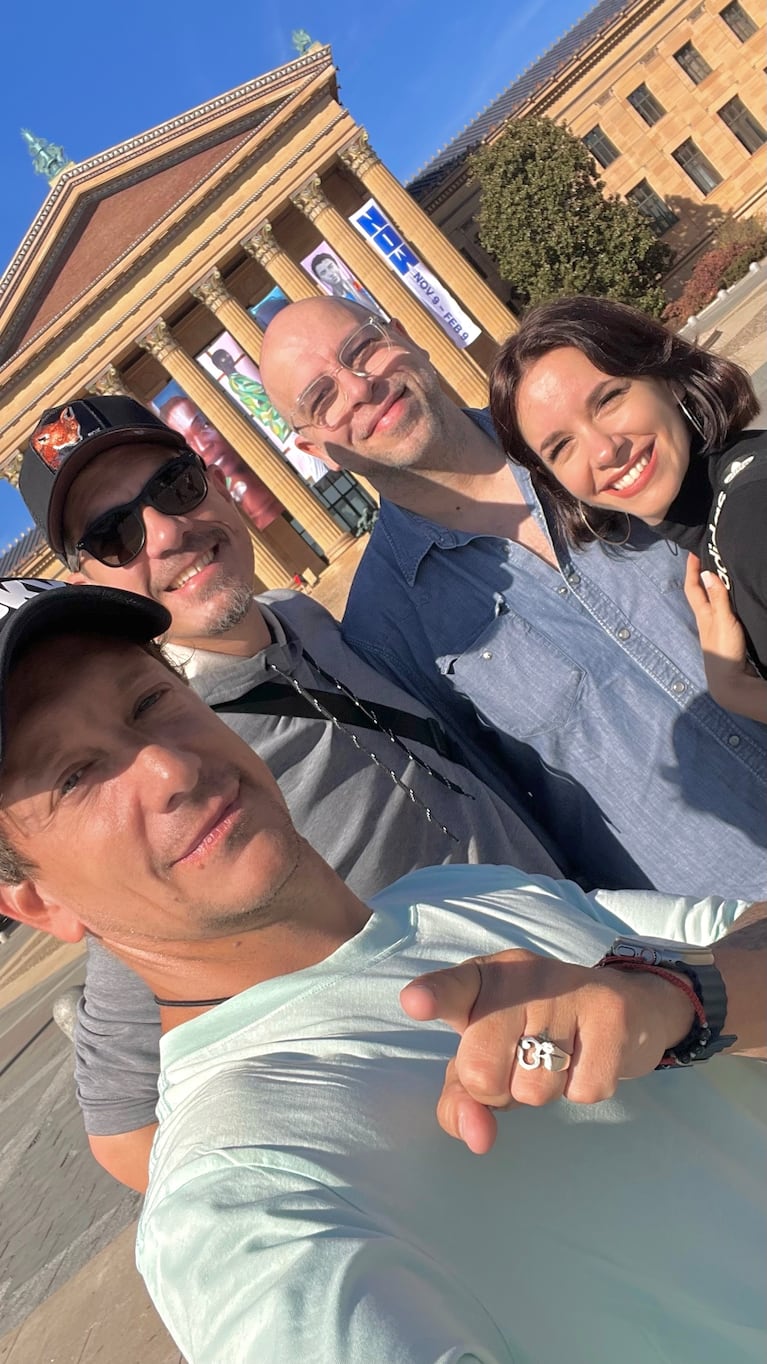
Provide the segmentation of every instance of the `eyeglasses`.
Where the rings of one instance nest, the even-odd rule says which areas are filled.
[[[389,335],[375,318],[370,317],[344,341],[337,354],[338,368],[314,379],[300,395],[296,401],[293,424],[294,430],[300,430],[306,426],[333,428],[343,419],[348,405],[348,397],[341,389],[337,381],[338,374],[345,370],[360,378],[373,378],[382,370],[392,345]]]
[[[129,502],[111,509],[92,522],[74,548],[67,551],[67,563],[74,572],[79,568],[81,552],[86,552],[107,567],[124,567],[138,556],[146,543],[146,531],[141,509],[147,505],[167,516],[179,516],[193,510],[203,502],[209,490],[204,465],[199,456],[189,451],[171,460],[154,473],[136,497]]]

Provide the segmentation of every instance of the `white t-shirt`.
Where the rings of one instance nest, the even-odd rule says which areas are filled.
[[[376,897],[367,926],[322,964],[256,986],[164,1038],[160,1128],[138,1240],[138,1264],[160,1313],[190,1364],[614,1364],[765,1364],[766,1115],[764,1067],[743,1058],[719,1057],[692,1071],[657,1073],[624,1084],[614,1100],[588,1107],[562,1103],[504,1113],[493,1152],[479,1159],[440,1130],[434,1110],[456,1035],[441,1024],[415,1024],[400,1010],[398,991],[414,975],[479,954],[516,946],[587,965],[596,961],[620,929],[703,943],[720,937],[743,906],[736,902],[692,901],[645,893],[583,894],[576,886],[503,868],[447,866],[413,873]]]

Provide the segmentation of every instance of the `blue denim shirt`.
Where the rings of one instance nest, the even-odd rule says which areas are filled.
[[[453,531],[385,501],[353,584],[342,629],[350,645],[431,707],[462,742],[477,773],[541,822],[558,844],[566,871],[596,886],[654,887],[671,892],[763,898],[767,884],[767,727],[725,713],[707,694],[696,626],[683,594],[685,553],[638,525],[631,548],[608,552],[598,543],[577,551],[555,542],[558,571],[517,543],[494,536]],[[552,541],[543,511],[525,470],[513,470],[537,524]],[[487,414],[470,413],[489,431]]]

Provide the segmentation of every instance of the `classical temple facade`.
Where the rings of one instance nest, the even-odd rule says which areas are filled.
[[[0,476],[15,481],[21,452],[43,410],[89,394],[130,393],[179,428],[207,461],[220,464],[251,526],[259,584],[266,588],[289,585],[297,575],[312,581],[369,522],[376,494],[361,480],[330,473],[295,448],[294,435],[269,404],[259,380],[258,364],[264,328],[274,310],[291,300],[327,293],[358,299],[376,313],[400,319],[413,337],[429,351],[448,392],[465,405],[485,404],[487,371],[495,346],[515,325],[507,308],[381,162],[351,114],[340,104],[331,50],[315,44],[295,60],[133,139],[77,164],[62,162],[41,209],[0,284]],[[5,571],[56,577],[64,571],[33,531],[6,553]]]
[[[478,240],[479,189],[467,162],[472,150],[501,136],[509,121],[534,113],[567,125],[591,149],[607,191],[632,201],[675,252],[674,265],[664,284],[671,297],[679,292],[699,253],[706,248],[724,215],[739,217],[763,211],[767,202],[764,3],[745,0],[601,0],[422,169],[406,188],[500,296],[508,301],[514,293]]]

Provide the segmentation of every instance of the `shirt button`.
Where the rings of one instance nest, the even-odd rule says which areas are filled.
[[[672,684],[671,689],[674,694],[681,695],[686,689],[686,685],[682,680],[677,680]]]
[[[739,748],[741,741],[740,737],[736,734],[731,734],[728,738],[728,743],[730,747],[735,748]]]
[[[617,632],[617,638],[622,641],[628,640],[631,636],[631,630],[625,627],[621,627]]]
[[[581,581],[580,575],[576,572],[569,573],[568,580],[569,584],[573,587],[577,587]]]
[[[569,590],[567,586],[563,585],[557,589],[559,595],[567,595]]]
[[[493,656],[492,651],[486,650],[482,652],[481,657],[485,660],[490,660]]]

